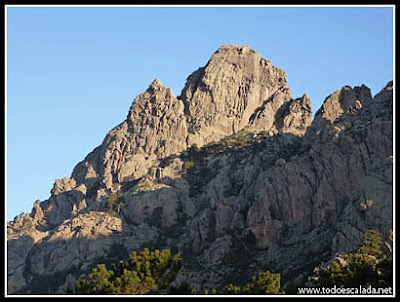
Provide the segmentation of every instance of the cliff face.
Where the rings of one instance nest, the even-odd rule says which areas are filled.
[[[271,62],[262,59],[258,53],[247,46],[222,46],[216,51],[206,66],[196,71],[189,76],[179,99],[175,97],[171,89],[163,86],[159,80],[155,80],[146,91],[134,100],[126,120],[108,133],[102,144],[87,156],[85,160],[75,167],[71,177],[81,184],[90,185],[99,181],[107,187],[142,177],[155,162],[172,154],[178,154],[194,144],[199,147],[235,133],[251,125],[256,131],[267,130],[271,135],[277,133],[279,129],[298,134],[303,134],[311,121],[311,106],[308,96],[295,100],[291,100],[290,91],[286,86],[286,74],[281,70],[273,66]]]
[[[189,76],[180,97],[156,80],[134,100],[126,120],[109,132],[102,143],[74,168],[71,177],[56,180],[49,199],[34,205],[31,214],[22,214],[8,224],[8,293],[62,293],[95,264],[115,261],[126,256],[128,252],[143,247],[180,250],[185,263],[176,282],[186,281],[196,288],[216,288],[240,276],[252,275],[266,267],[281,273],[286,287],[302,283],[310,270],[339,251],[350,251],[360,244],[367,229],[379,229],[387,244],[391,245],[392,215],[392,81],[374,98],[366,86],[352,88],[346,86],[327,97],[311,123],[311,103],[307,95],[293,99],[287,86],[285,73],[247,46],[221,46],[206,65]]]
[[[72,177],[79,182],[89,186],[96,182],[100,182],[109,188],[115,183],[122,183],[142,177],[156,160],[181,151],[186,148],[187,128],[183,102],[177,99],[171,89],[163,86],[159,80],[155,80],[144,93],[138,96],[133,102],[125,121],[110,131],[101,145],[89,154],[84,161],[78,164],[73,170]]]
[[[189,127],[189,134],[188,138],[189,144],[195,143],[199,146],[215,141],[239,131],[247,126],[255,124],[257,130],[278,130],[274,126],[275,116],[282,105],[291,101],[290,91],[287,87],[286,74],[281,70],[273,66],[271,62],[264,59],[255,51],[246,46],[225,46],[216,51],[206,66],[195,71],[188,79],[182,93],[182,99],[185,103]]]

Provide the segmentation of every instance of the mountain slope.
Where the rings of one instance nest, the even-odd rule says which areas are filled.
[[[196,288],[215,288],[268,268],[281,273],[285,288],[301,284],[312,269],[339,251],[349,251],[361,244],[366,229],[378,229],[390,246],[392,223],[392,121],[393,83],[391,82],[374,98],[366,86],[352,88],[346,86],[327,97],[311,123],[311,103],[306,95],[293,100],[286,82],[285,73],[247,46],[232,45],[221,47],[205,66],[189,76],[180,96],[176,96],[156,79],[146,91],[134,100],[126,120],[109,132],[102,143],[75,167],[70,178],[56,180],[49,199],[34,205],[31,214],[22,214],[8,224],[8,293],[62,293],[95,264],[114,261],[126,257],[130,251],[142,248],[168,248],[181,252],[185,263],[175,283],[186,281]]]

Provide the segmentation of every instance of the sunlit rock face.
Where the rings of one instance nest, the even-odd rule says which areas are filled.
[[[229,45],[222,47],[215,52],[206,66],[196,71],[188,78],[182,93],[182,98],[185,103],[188,116],[190,134],[188,141],[201,145],[221,138],[239,131],[249,124],[249,120],[257,108],[261,107],[267,99],[280,89],[286,87],[286,74],[278,68],[272,66],[272,63],[261,58],[259,53],[246,46]]]
[[[135,99],[130,109],[126,120],[108,133],[102,144],[90,153],[85,160],[77,165],[71,176],[80,183],[91,184],[98,181],[103,182],[108,189],[114,183],[119,183],[133,180],[141,177],[147,173],[148,169],[156,160],[181,151],[186,148],[186,142],[187,128],[183,102],[177,99],[171,89],[163,86],[159,80],[154,80],[146,91]]]
[[[250,276],[267,267],[281,273],[283,279],[301,281],[313,265],[318,265],[339,251],[351,251],[360,244],[367,229],[378,229],[389,248],[392,236],[392,155],[393,85],[392,81],[373,98],[367,86],[353,87],[346,86],[327,97],[312,122],[311,102],[307,95],[292,98],[285,73],[248,46],[226,45],[217,50],[206,65],[190,75],[179,97],[157,79],[145,91],[134,99],[125,120],[106,134],[104,141],[75,166],[71,176],[56,180],[48,200],[35,202],[31,214],[22,214],[7,224],[8,294],[66,293],[68,287],[73,287],[80,275],[88,272],[98,263],[117,261],[142,248],[159,249],[169,248],[180,252],[185,261],[176,282],[186,282],[198,289],[218,288],[239,271],[242,276]]]
[[[180,152],[193,145],[199,147],[240,131],[247,127],[255,131],[267,131],[272,136],[280,131],[302,136],[311,122],[311,101],[306,95],[295,100],[291,98],[290,90],[287,86],[286,75],[281,69],[273,66],[271,62],[261,58],[259,53],[253,50],[248,46],[228,45],[217,50],[205,67],[199,69],[189,76],[179,98],[175,97],[171,89],[163,86],[159,80],[153,81],[147,90],[133,101],[126,120],[108,133],[102,144],[94,150],[73,170],[72,177],[80,184],[90,185],[100,181],[109,189],[113,183],[120,183],[137,179],[145,175],[156,160]]]

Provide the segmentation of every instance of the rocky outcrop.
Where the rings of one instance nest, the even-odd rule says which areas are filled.
[[[326,98],[323,104],[316,114],[313,124],[314,128],[320,128],[328,122],[333,123],[339,118],[344,115],[349,114],[355,114],[361,109],[363,105],[372,101],[371,93],[369,88],[364,85],[360,87],[356,87],[353,89],[349,86],[345,86],[340,90],[336,91],[332,94]]]
[[[268,132],[269,135],[274,135],[282,133],[291,133],[297,136],[303,136],[311,123],[312,113],[310,100],[307,95],[293,100],[291,97],[291,93],[289,88],[285,88],[277,91],[259,108],[256,111],[252,116],[250,120],[250,125],[256,129],[261,129]]]
[[[62,293],[95,264],[125,258],[129,252],[143,248],[167,248],[178,250],[184,259],[184,265],[177,279],[199,289],[220,287],[235,277],[245,278],[266,267],[281,273],[285,288],[305,281],[308,272],[340,251],[350,251],[359,245],[367,229],[378,229],[389,246],[392,233],[392,125],[393,85],[392,81],[373,98],[367,86],[353,87],[346,86],[327,97],[311,123],[312,108],[308,95],[293,99],[287,86],[284,72],[246,46],[222,46],[206,65],[189,76],[180,98],[156,80],[134,100],[126,120],[109,132],[102,143],[74,168],[71,177],[56,180],[49,199],[35,203],[31,213],[21,215],[8,224],[8,293]]]
[[[93,264],[116,261],[122,257],[127,257],[129,249],[139,249],[143,243],[156,238],[157,230],[153,227],[142,225],[137,227],[124,225],[121,219],[103,212],[92,211],[66,220],[50,232],[41,232],[37,231],[26,233],[22,236],[14,232],[8,236],[8,253],[9,257],[8,274],[9,293],[20,292],[31,294],[38,293],[42,294],[53,293],[65,293],[68,287],[73,288],[81,272],[90,270]]]
[[[246,46],[229,45],[220,48],[212,57],[206,66],[197,70],[188,78],[182,93],[182,99],[185,103],[189,127],[188,141],[189,145],[195,144],[199,146],[218,140],[224,137],[235,133],[250,125],[254,125],[257,130],[275,130],[276,134],[280,128],[276,124],[278,119],[276,115],[289,116],[296,110],[297,118],[308,120],[304,125],[311,121],[311,106],[308,98],[302,98],[301,105],[294,105],[300,102],[295,100],[289,107],[289,102],[293,101],[290,95],[290,90],[287,86],[286,74],[280,69],[273,66],[271,61],[261,58],[259,53]],[[285,130],[290,131],[291,122],[286,119]]]
[[[186,142],[187,128],[183,102],[177,99],[171,89],[163,86],[159,80],[155,80],[146,91],[135,99],[129,111],[127,119],[108,133],[101,146],[92,151],[83,162],[79,163],[73,171],[72,176],[77,182],[89,185],[99,181],[105,184],[106,188],[110,188],[112,184],[130,181],[141,177],[147,173],[149,167],[159,158],[163,158],[171,154],[180,152],[186,148]]]
[[[254,205],[258,219],[252,229],[259,243],[270,248],[265,262],[274,263],[277,270],[293,278],[293,271],[300,275],[297,267],[310,265],[314,260],[316,264],[322,259],[324,254],[332,256],[335,252],[342,251],[347,252],[355,250],[362,242],[367,229],[378,229],[386,242],[390,243],[392,228],[392,153],[392,82],[373,99],[369,98],[358,111],[337,118],[332,122],[326,121],[324,126],[316,132],[313,124],[307,136],[302,142],[303,154],[294,157],[284,165],[267,170],[265,175],[261,175],[260,196]],[[278,204],[278,211],[285,227],[281,228],[274,227],[271,208],[267,208],[269,204]],[[315,123],[321,123],[317,118]],[[263,219],[269,223],[262,223]],[[355,91],[360,91],[356,86]]]
[[[85,159],[75,167],[71,177],[79,184],[92,185],[100,181],[107,188],[111,188],[113,184],[128,182],[143,177],[158,160],[173,154],[177,154],[193,145],[199,147],[240,131],[246,127],[251,127],[256,131],[269,131],[270,135],[276,134],[280,131],[302,136],[311,122],[311,103],[307,96],[294,100],[290,97],[290,90],[286,85],[286,74],[281,70],[273,66],[271,62],[260,57],[259,53],[247,46],[227,45],[216,51],[206,66],[196,71],[189,76],[180,97],[176,98],[171,89],[164,87],[159,80],[155,80],[146,91],[135,99],[129,111],[127,119],[108,133],[101,146],[92,151]]]
[[[189,144],[203,145],[239,131],[247,125],[252,114],[259,107],[280,88],[286,87],[286,74],[278,68],[273,67],[271,61],[267,61],[261,58],[259,54],[247,46],[226,46],[220,48],[212,57],[206,66],[198,70],[188,78],[186,85],[182,92],[182,98],[185,103],[190,127]]]

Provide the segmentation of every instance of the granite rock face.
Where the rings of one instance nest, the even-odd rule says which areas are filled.
[[[290,90],[287,85],[285,72],[273,66],[271,62],[261,58],[259,53],[253,50],[248,46],[228,45],[217,50],[205,67],[199,69],[189,76],[179,98],[175,97],[171,89],[164,87],[159,80],[155,80],[146,91],[135,99],[129,111],[127,119],[108,133],[101,146],[92,151],[85,159],[75,167],[71,177],[79,184],[91,185],[99,181],[108,188],[115,184],[131,181],[145,175],[156,160],[183,151],[194,144],[199,147],[240,131],[246,127],[251,127],[258,131],[270,131],[271,136],[279,131],[298,134],[303,134],[311,121],[311,103],[307,96],[294,100],[290,97]]]
[[[273,66],[271,62],[260,57],[259,53],[246,46],[233,46],[222,46],[212,57],[206,66],[194,72],[188,79],[182,93],[182,98],[185,104],[188,115],[189,133],[189,144],[195,143],[199,146],[203,145],[239,131],[249,124],[250,119],[254,112],[279,90],[286,88],[287,83],[285,72]],[[277,104],[275,110],[278,110],[281,104]]]
[[[307,95],[293,99],[287,86],[285,73],[247,46],[230,45],[221,47],[206,65],[189,76],[180,97],[156,80],[134,100],[126,119],[107,134],[103,142],[75,167],[71,176],[56,180],[49,199],[34,203],[31,214],[22,214],[7,224],[8,255],[8,293],[65,293],[68,286],[73,286],[80,275],[99,263],[116,261],[141,248],[160,249],[167,248],[180,251],[185,263],[175,283],[186,282],[200,290],[220,287],[238,278],[250,277],[267,267],[282,274],[282,285],[288,288],[302,283],[313,268],[341,251],[351,251],[361,243],[366,229],[377,229],[391,249],[392,225],[393,85],[392,81],[373,98],[367,86],[353,87],[346,86],[327,97],[312,121],[311,102]]]
[[[144,93],[138,96],[133,102],[126,120],[109,132],[101,145],[90,153],[85,160],[76,166],[72,174],[72,178],[76,179],[78,183],[91,184],[100,181],[109,189],[113,183],[121,183],[142,177],[157,158],[162,158],[174,153],[178,153],[186,148],[186,142],[187,128],[183,102],[177,99],[171,89],[163,86],[159,80],[155,80]]]
[[[345,114],[351,113],[356,114],[358,110],[359,110],[367,103],[371,102],[372,98],[371,93],[369,88],[364,85],[360,87],[356,87],[353,89],[347,85],[340,90],[336,91],[325,99],[324,103],[321,107],[317,112],[313,123],[316,128],[322,127],[322,124],[329,122],[333,123],[340,117]]]

